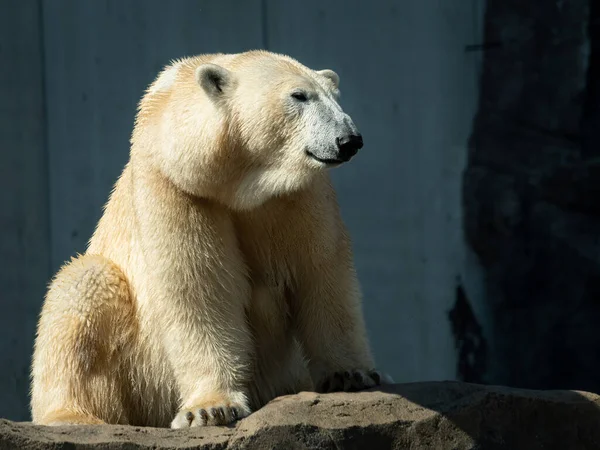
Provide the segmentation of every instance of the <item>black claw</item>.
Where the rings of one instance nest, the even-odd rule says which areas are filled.
[[[202,422],[205,426],[208,422],[209,418],[209,416],[206,410],[205,409],[201,409],[199,412],[200,417],[201,416]]]
[[[216,408],[214,415],[215,418],[219,424],[224,424],[226,420],[224,411],[222,407],[218,407],[220,408]]]
[[[238,413],[236,408],[235,407],[231,407],[229,409],[230,415],[234,421],[238,419]]]
[[[329,378],[322,383],[321,391],[326,393],[330,391],[330,387],[331,383]]]
[[[357,371],[353,373],[353,377],[356,384],[360,386],[363,386],[364,384],[364,380],[362,374],[359,372]]]
[[[342,390],[348,392],[355,390],[353,385],[351,373],[349,371],[345,371],[343,374],[344,379],[343,380]]]
[[[344,384],[344,380],[342,374],[341,374],[338,372],[337,371],[334,375],[334,390],[338,390],[343,389]]]
[[[186,420],[191,423],[192,422],[194,418],[194,414],[192,412],[188,411],[185,416]]]
[[[380,374],[375,371],[373,371],[369,373],[369,374],[374,381],[375,381],[376,385],[380,385],[381,381],[381,379]]]

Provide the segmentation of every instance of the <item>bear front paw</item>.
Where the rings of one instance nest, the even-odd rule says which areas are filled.
[[[393,384],[394,382],[390,376],[375,370],[367,371],[356,369],[341,371],[336,372],[331,375],[324,378],[317,388],[318,392],[323,393],[337,392],[341,391],[348,392],[353,392],[362,390],[385,384]]]
[[[250,414],[250,410],[245,402],[236,402],[224,398],[220,399],[214,399],[210,401],[198,402],[195,406],[187,408],[182,408],[171,423],[171,428],[177,429],[182,428],[188,428],[202,426],[210,426],[227,425],[245,417]]]

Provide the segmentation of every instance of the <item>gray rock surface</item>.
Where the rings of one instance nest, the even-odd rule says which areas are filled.
[[[305,393],[276,399],[260,410],[231,427],[210,427],[187,430],[177,430],[122,426],[84,426],[52,428],[0,420],[0,449],[40,450],[45,449],[269,449],[517,449],[600,449],[600,397],[594,394],[571,391],[535,391],[453,382],[430,382],[389,386],[384,389],[353,393],[319,394]]]

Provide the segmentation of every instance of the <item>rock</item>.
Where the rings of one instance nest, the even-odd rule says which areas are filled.
[[[403,448],[426,449],[571,449],[600,448],[600,395],[574,391],[536,391],[453,382],[427,382],[389,386],[384,389],[355,393],[317,394],[308,392],[277,398],[260,410],[231,427],[210,427],[187,430],[177,430],[124,426],[100,426],[46,427],[0,420],[0,449],[40,450],[45,449],[239,449],[398,449]]]

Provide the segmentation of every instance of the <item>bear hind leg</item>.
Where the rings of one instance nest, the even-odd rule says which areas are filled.
[[[126,407],[122,394],[126,378],[121,376],[127,347],[135,337],[135,316],[128,283],[120,269],[108,259],[98,255],[85,255],[75,258],[61,269],[50,285],[39,320],[33,358],[31,402],[32,418],[35,423],[50,425],[112,423],[128,424]]]

